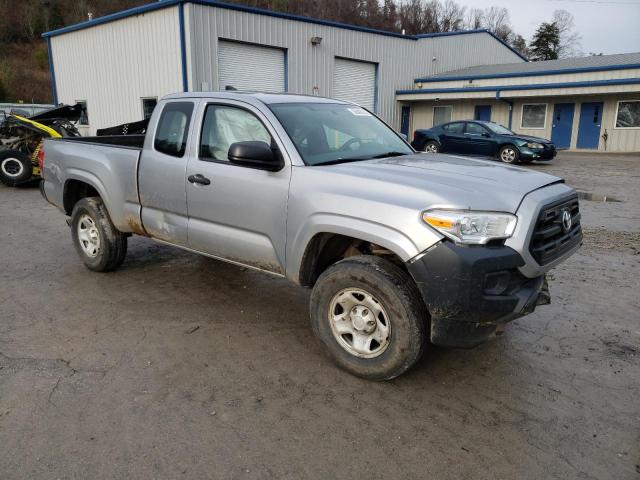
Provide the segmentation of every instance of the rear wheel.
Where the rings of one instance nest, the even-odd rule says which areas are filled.
[[[357,376],[373,380],[389,380],[405,372],[420,358],[425,344],[425,325],[428,319],[426,309],[415,284],[406,272],[384,259],[374,256],[357,256],[343,260],[329,267],[319,278],[314,287],[311,298],[311,320],[314,331],[339,366]]]
[[[127,236],[116,229],[110,219],[102,201],[99,197],[87,197],[78,201],[72,212],[71,225],[73,241],[77,251],[85,264],[90,270],[102,272],[112,271],[122,264],[126,255],[127,247]]]
[[[519,162],[519,157],[520,157],[518,149],[512,145],[506,145],[501,148],[498,153],[498,158],[503,162],[509,164],[514,164]]]
[[[0,181],[6,185],[11,187],[16,186],[29,180],[32,176],[33,167],[29,156],[21,152],[10,150],[6,151],[0,152]]]
[[[436,153],[440,152],[441,147],[439,143],[436,141],[429,141],[425,143],[423,151],[429,153]]]

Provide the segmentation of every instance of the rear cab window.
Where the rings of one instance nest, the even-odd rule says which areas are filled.
[[[193,102],[171,102],[165,104],[157,125],[154,143],[155,150],[168,155],[181,158],[185,154],[190,123],[194,106]]]

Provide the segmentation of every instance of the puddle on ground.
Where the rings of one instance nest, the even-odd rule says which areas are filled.
[[[602,202],[620,202],[622,201],[611,196],[592,193],[588,192],[578,191],[578,198],[589,201]]]

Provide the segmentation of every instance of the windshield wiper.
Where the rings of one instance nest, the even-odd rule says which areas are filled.
[[[390,157],[394,157],[408,155],[410,154],[406,152],[393,151],[389,151],[389,152],[382,153],[368,158],[369,159],[378,159]]]
[[[366,157],[356,157],[337,159],[319,163],[315,164],[314,166],[334,165],[336,164],[368,160],[407,155],[410,153],[395,151],[389,151],[377,155]]]

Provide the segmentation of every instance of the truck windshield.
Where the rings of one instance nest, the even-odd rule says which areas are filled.
[[[322,103],[290,103],[286,104],[270,104],[270,108],[283,126],[306,164],[312,166],[332,164],[412,154],[413,150],[392,130],[376,117],[365,110],[354,105]]]

